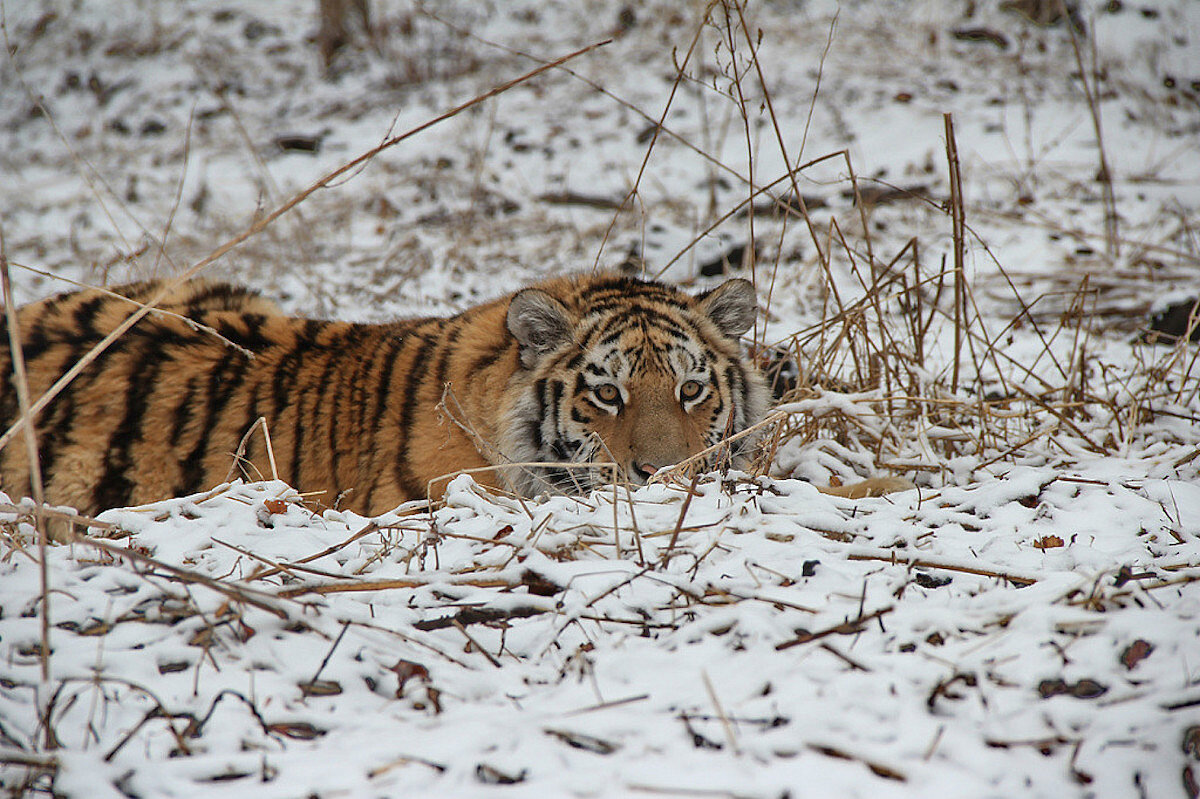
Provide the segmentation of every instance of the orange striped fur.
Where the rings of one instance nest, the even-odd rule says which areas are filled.
[[[142,320],[99,357],[40,415],[36,427],[46,500],[91,513],[203,490],[226,479],[239,443],[260,416],[266,418],[280,477],[302,491],[324,491],[323,501],[373,515],[445,488],[445,475],[467,468],[502,467],[475,475],[482,482],[528,495],[590,488],[611,476],[610,468],[503,467],[515,462],[617,463],[626,479],[640,483],[657,468],[674,463],[759,420],[767,395],[761,375],[742,358],[737,338],[752,325],[757,305],[750,283],[734,279],[696,298],[659,283],[602,275],[553,279],[447,318],[414,319],[375,325],[290,318],[253,292],[223,284],[193,282],[174,292],[161,307],[210,328],[200,329],[178,316],[155,314]],[[22,307],[18,316],[32,396],[39,396],[101,338],[123,321],[136,306],[101,292],[86,289]],[[13,442],[0,453],[0,489],[17,498],[31,492],[25,448]],[[19,415],[7,348],[0,355],[0,420],[6,429]],[[241,466],[250,478],[271,475],[264,440],[258,433],[249,436]],[[160,286],[152,282],[119,287],[114,292],[144,301]]]

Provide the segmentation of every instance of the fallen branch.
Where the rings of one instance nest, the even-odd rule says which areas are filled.
[[[855,634],[861,631],[867,622],[880,617],[893,610],[894,606],[889,605],[864,616],[838,624],[815,633],[802,633],[795,638],[776,645],[775,650],[780,651],[805,643],[817,640],[835,634]]]
[[[1023,585],[1030,585],[1038,582],[1039,578],[1025,575],[1018,575],[996,569],[981,568],[951,563],[933,558],[908,558],[893,552],[868,553],[864,552],[853,552],[848,555],[849,560],[883,561],[896,565],[901,564],[916,567],[933,568],[960,572],[1001,579]]]

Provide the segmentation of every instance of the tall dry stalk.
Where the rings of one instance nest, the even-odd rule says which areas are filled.
[[[1092,80],[1089,80],[1089,71],[1085,66],[1083,57],[1075,26],[1069,22],[1066,26],[1071,38],[1073,50],[1096,139],[1099,163],[1099,168],[1096,178],[1100,183],[1103,197],[1106,251],[1110,259],[1118,258],[1120,251],[1120,241],[1115,196],[1113,189],[1113,175],[1108,162],[1101,121],[1098,94],[1094,84],[1096,73],[1097,56],[1094,34],[1092,38],[1091,71]],[[1057,0],[1064,18],[1069,20],[1070,16],[1064,0]]]
[[[964,207],[962,194],[960,166],[951,113],[945,113],[944,118],[947,158],[949,166],[950,206],[952,217],[952,228],[954,249],[953,276],[954,302],[955,348],[952,370],[951,393],[957,394],[960,374],[960,363],[963,340],[963,332],[966,325],[965,281],[964,268],[965,252]]]

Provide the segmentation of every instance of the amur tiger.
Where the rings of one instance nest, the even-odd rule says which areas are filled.
[[[147,315],[104,352],[45,409],[35,425],[46,502],[76,507],[84,514],[196,492],[226,480],[240,443],[259,417],[265,417],[278,476],[302,491],[325,491],[322,501],[373,515],[445,488],[447,475],[467,468],[500,467],[474,475],[481,482],[531,497],[547,491],[580,491],[612,480],[612,464],[633,484],[752,425],[763,415],[768,396],[763,377],[741,354],[738,338],[752,326],[758,303],[751,283],[736,278],[695,297],[660,283],[609,275],[555,278],[449,317],[362,324],[291,318],[252,291],[219,283],[191,282],[174,291],[159,307],[176,315]],[[136,309],[132,303],[94,289],[54,296],[19,309],[18,317],[31,396],[38,397],[95,344]],[[0,454],[0,489],[16,498],[31,493],[26,448],[16,437]],[[8,348],[0,348],[0,420],[5,430],[20,416]],[[265,439],[257,433],[245,439],[242,466],[249,476],[272,475]],[[145,302],[162,286],[149,282],[114,288],[114,293]],[[556,465],[563,462],[598,465],[583,469]]]

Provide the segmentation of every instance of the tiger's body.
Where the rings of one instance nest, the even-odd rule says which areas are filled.
[[[738,339],[752,324],[758,306],[750,283],[734,279],[696,298],[659,283],[603,275],[553,279],[450,317],[363,324],[291,318],[253,292],[222,284],[186,283],[159,306],[210,328],[201,330],[178,316],[154,314],[140,321],[87,367],[42,413],[35,424],[46,502],[73,506],[86,513],[200,491],[225,480],[244,438],[243,466],[250,477],[272,474],[264,437],[247,433],[259,417],[265,418],[279,477],[302,491],[325,492],[323,501],[373,515],[445,488],[445,475],[472,468],[481,482],[527,495],[589,488],[612,477],[611,467],[522,466],[528,463],[617,464],[626,480],[642,482],[659,467],[677,462],[757,422],[766,407],[767,393],[761,374],[741,357]],[[87,290],[50,298],[19,309],[19,325],[32,397],[39,396],[136,307],[122,299]],[[0,489],[15,497],[31,493],[26,449],[12,442],[0,454]],[[20,416],[7,347],[0,354],[0,420],[6,429]],[[120,287],[115,292],[144,302],[160,287],[155,282]]]

